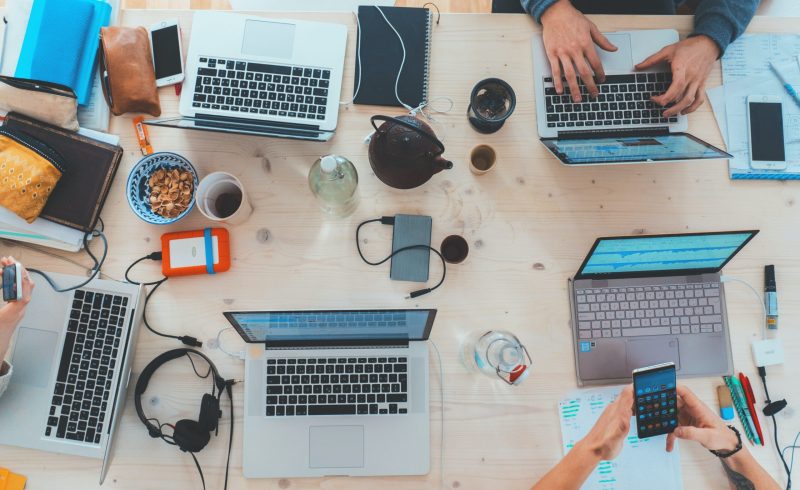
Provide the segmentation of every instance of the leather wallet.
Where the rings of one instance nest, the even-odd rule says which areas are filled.
[[[104,96],[113,114],[118,116],[127,113],[143,113],[158,117],[161,112],[148,33],[144,27],[122,27],[116,26],[101,28],[101,40],[100,57],[102,69],[102,85]]]
[[[6,128],[0,128],[0,204],[31,224],[40,215],[64,171],[58,154],[42,142],[23,133]]]
[[[64,85],[49,82],[4,76],[0,76],[0,107],[7,112],[16,112],[53,125],[72,131],[77,131],[79,127],[77,116],[78,100],[72,89]]]

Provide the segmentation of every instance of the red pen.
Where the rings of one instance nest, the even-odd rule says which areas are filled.
[[[749,410],[751,413],[758,436],[762,446],[764,445],[764,440],[759,420],[754,406],[755,402],[755,399],[751,384],[747,376],[740,372],[739,375],[739,380],[743,386]]]

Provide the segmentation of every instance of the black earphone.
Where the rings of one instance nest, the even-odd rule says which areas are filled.
[[[225,380],[219,373],[213,362],[204,354],[194,349],[180,348],[165,352],[157,357],[147,365],[139,376],[135,387],[134,396],[135,409],[139,418],[148,430],[148,434],[191,454],[198,469],[205,489],[205,483],[202,470],[194,454],[205,448],[210,441],[212,431],[218,433],[219,421],[222,416],[220,403],[223,391],[227,392],[231,405],[231,433],[228,460],[229,465],[233,433],[233,415],[232,386],[235,380]],[[155,371],[166,363],[185,356],[189,359],[195,372],[199,377],[204,378],[213,375],[211,393],[204,394],[202,398],[198,420],[183,419],[174,424],[162,423],[157,419],[145,416],[142,404],[142,397]],[[209,364],[209,373],[204,376],[198,372],[191,357],[192,353],[204,359]],[[165,425],[173,428],[173,435],[165,434],[162,430]],[[227,488],[228,472],[228,466],[226,466],[225,488]]]

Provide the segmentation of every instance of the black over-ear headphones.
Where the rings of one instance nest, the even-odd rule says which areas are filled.
[[[205,485],[203,474],[194,453],[201,451],[209,443],[211,432],[218,432],[218,424],[221,417],[220,402],[224,389],[227,393],[231,402],[231,433],[230,442],[232,446],[233,424],[233,407],[231,386],[236,382],[222,378],[215,365],[206,355],[194,349],[180,348],[165,352],[157,357],[146,366],[138,378],[134,394],[135,409],[139,418],[148,430],[148,434],[152,437],[161,439],[169,444],[178,446],[181,450],[191,454],[200,473],[204,489]],[[144,413],[142,405],[142,395],[146,390],[150,380],[156,370],[169,361],[180,358],[187,356],[195,372],[199,377],[206,378],[213,374],[211,394],[207,393],[203,395],[198,420],[184,419],[174,424],[162,423],[156,418],[148,418]],[[192,359],[191,355],[196,355],[204,359],[209,364],[209,372],[202,376],[197,370]],[[162,430],[165,425],[173,428],[173,435],[165,434]],[[225,489],[227,488],[228,470],[226,465]],[[230,459],[230,448],[229,446],[228,463]]]

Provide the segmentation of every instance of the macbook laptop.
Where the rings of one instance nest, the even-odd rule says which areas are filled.
[[[226,312],[225,316],[248,344],[245,373],[243,473],[248,478],[315,477],[331,475],[371,476],[380,475],[427,475],[430,466],[428,349],[427,342],[437,310],[378,310],[338,311]]]
[[[649,99],[665,92],[671,83],[671,73],[667,64],[642,71],[635,71],[634,66],[662,48],[679,40],[677,30],[642,30],[604,33],[609,40],[619,48],[616,52],[608,52],[595,47],[607,75],[605,82],[597,85],[600,92],[597,98],[591,98],[585,85],[580,83],[582,98],[580,103],[573,102],[566,83],[564,94],[557,94],[541,34],[533,36],[533,63],[538,131],[542,144],[564,164],[574,166],[629,163],[656,162],[727,158],[731,155],[698,138],[687,133],[688,125],[687,116],[681,115],[665,118],[662,114],[664,110]]]
[[[36,289],[18,328],[11,356],[13,374],[7,391],[0,400],[0,443],[46,451],[103,459],[100,482],[104,479],[107,470],[112,440],[124,403],[142,311],[143,293],[139,286],[111,281],[95,279],[83,288],[67,293],[58,293],[43,281]],[[47,273],[62,288],[86,280],[78,276]]]
[[[186,74],[180,101],[180,117],[146,120],[145,124],[182,128],[288,138],[325,141],[333,136],[337,123],[348,27],[338,24],[272,19],[256,16],[207,11],[194,13],[186,65]]]
[[[632,369],[673,361],[679,376],[713,376],[731,374],[733,370],[724,291],[720,279],[720,271],[759,231],[735,231],[706,233],[598,238],[569,286],[576,366],[579,385],[630,381]]]

